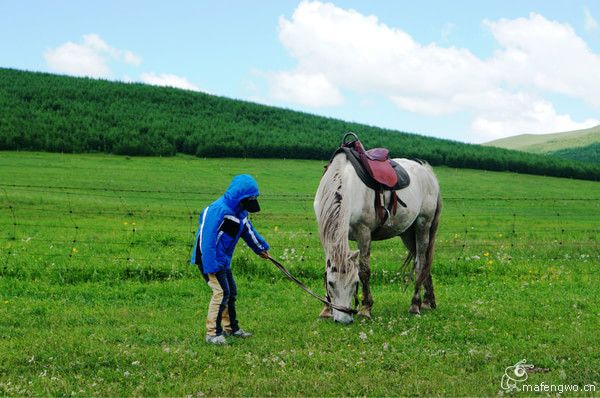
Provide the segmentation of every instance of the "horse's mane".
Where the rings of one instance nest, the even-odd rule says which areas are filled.
[[[346,159],[344,154],[340,154],[333,159],[324,175],[317,194],[317,198],[320,199],[316,207],[317,219],[319,225],[320,237],[328,261],[327,266],[336,267],[338,272],[345,273],[348,271],[348,260],[350,249],[348,242],[349,222],[350,214],[347,207],[344,202],[346,200],[343,182],[343,167]]]

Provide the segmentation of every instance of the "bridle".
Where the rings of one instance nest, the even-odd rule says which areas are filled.
[[[331,301],[329,290],[329,286],[327,278],[327,272],[325,272],[324,275],[324,285],[326,293],[325,297],[328,303],[331,303]],[[353,314],[357,314],[356,307],[357,309],[359,304],[358,291],[358,282],[356,288],[354,295],[354,309],[351,311],[354,311]],[[331,304],[327,305],[331,306]],[[347,307],[343,307],[341,308],[345,308]],[[346,311],[341,311],[344,312]]]
[[[358,305],[358,299],[355,294],[355,308],[353,309],[342,306],[337,305],[332,303],[328,292],[325,298],[320,296],[311,290],[299,280],[295,277],[280,263],[269,255],[268,259],[287,277],[306,292],[324,304],[336,310],[351,315],[359,313],[356,309]]]

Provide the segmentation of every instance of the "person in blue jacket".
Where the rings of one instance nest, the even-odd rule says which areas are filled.
[[[248,217],[248,213],[261,211],[257,198],[259,194],[258,185],[253,177],[249,175],[237,175],[233,179],[225,193],[201,212],[199,219],[199,225],[192,254],[191,263],[197,265],[207,283],[212,290],[212,296],[209,306],[206,321],[206,342],[214,344],[226,344],[225,336],[250,337],[251,333],[243,331],[238,324],[235,307],[237,288],[231,269],[231,260],[234,249],[240,236],[254,252],[265,259],[269,258],[269,246],[254,228]]]

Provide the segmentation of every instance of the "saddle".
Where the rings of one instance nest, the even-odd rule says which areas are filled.
[[[395,191],[407,187],[410,183],[410,177],[404,168],[396,162],[389,158],[389,150],[385,148],[374,148],[366,151],[355,133],[347,133],[344,137],[340,148],[336,150],[331,158],[330,163],[337,154],[343,152],[351,163],[362,182],[368,187],[375,191],[375,210],[382,225],[385,223],[391,214],[396,214],[398,204],[407,207],[405,203],[398,197]],[[391,190],[391,198],[386,208],[384,193]],[[350,136],[355,138],[348,142],[345,141]]]

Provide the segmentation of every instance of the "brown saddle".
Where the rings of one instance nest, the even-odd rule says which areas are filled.
[[[389,158],[389,150],[385,148],[374,148],[369,150],[365,150],[355,133],[346,133],[343,139],[341,147],[335,152],[331,159],[340,152],[344,152],[356,171],[359,177],[365,185],[376,191],[374,207],[382,225],[391,214],[395,214],[399,204],[406,208],[406,204],[400,200],[394,191],[407,187],[410,183],[410,179],[408,173],[400,165]],[[385,206],[384,191],[391,191],[389,203]],[[348,137],[352,137],[353,140],[346,142]]]
[[[389,158],[389,150],[384,148],[374,148],[367,151],[366,152],[363,147],[364,154],[361,158],[363,164],[373,178],[373,179],[391,189],[398,183],[398,177]],[[362,147],[361,141],[356,141],[356,147],[360,146]],[[361,151],[358,151],[360,156]]]
[[[394,162],[389,157],[389,150],[385,148],[376,148],[365,150],[362,144],[355,133],[346,133],[343,139],[341,149],[359,161],[360,165],[372,180],[367,185],[376,190],[382,188],[385,190],[397,190],[406,187],[410,182],[408,175],[401,166]],[[347,137],[355,138],[347,143],[346,141]]]

